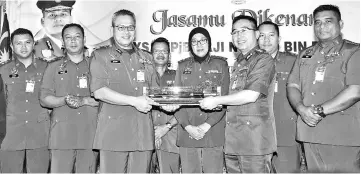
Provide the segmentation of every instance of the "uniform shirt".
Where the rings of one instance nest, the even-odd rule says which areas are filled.
[[[273,94],[269,94],[269,89],[275,74],[275,67],[273,58],[263,50],[260,50],[258,46],[256,46],[245,55],[240,54],[234,64],[231,76],[230,94],[237,93],[243,90],[252,90],[260,93],[259,97],[255,102],[246,104],[239,106],[228,106],[228,111],[226,115],[227,122],[226,129],[226,138],[225,153],[233,155],[263,155],[271,153],[276,150],[276,139],[274,121],[274,116],[270,113],[269,104],[269,100]]]
[[[276,125],[277,141],[277,146],[292,146],[296,144],[295,138],[296,132],[296,125],[297,115],[293,110],[287,98],[286,84],[289,74],[296,59],[296,55],[286,52],[278,52],[274,58],[276,66],[275,65],[276,71],[276,78],[274,94],[273,107]]]
[[[2,76],[4,83],[6,99],[6,135],[1,146],[1,150],[19,150],[40,148],[48,146],[48,139],[50,123],[49,118],[48,110],[41,107],[39,100],[39,95],[41,80],[46,67],[47,63],[38,59],[33,59],[33,63],[26,68],[21,62],[16,59],[12,59],[14,60],[0,67],[0,73]]]
[[[36,42],[34,48],[36,57],[46,59],[44,60],[53,59],[59,57],[63,57],[64,55],[64,53],[60,46],[59,47],[57,43],[47,36],[44,36],[43,38],[37,41]],[[48,54],[49,50],[51,54],[49,55]],[[48,58],[46,57],[50,56],[52,57]]]
[[[170,131],[162,137],[162,142],[160,148],[160,150],[168,152],[177,153],[179,153],[179,149],[176,145],[177,133],[177,128],[176,126],[169,130]],[[159,76],[157,72],[156,80],[155,80],[157,84],[156,86],[165,87],[170,86],[174,86],[176,72],[177,71],[173,70],[166,69],[163,75]],[[153,109],[152,114],[154,126],[158,126],[166,124],[168,121],[172,119],[174,115],[170,113],[165,112],[160,109]]]
[[[177,145],[181,147],[218,147],[224,145],[225,109],[217,111],[204,111],[197,106],[195,107],[183,107],[177,112],[175,114],[179,124],[178,128]],[[221,95],[228,95],[229,77],[229,73],[227,61],[224,58],[216,56],[209,56],[201,63],[195,61],[193,57],[187,58],[179,62],[176,78],[175,86],[221,86]],[[188,125],[197,126],[206,122],[212,126],[202,139],[199,140],[191,139],[188,132],[184,128]]]
[[[115,43],[114,38],[108,39],[109,45],[96,49],[92,54],[92,58],[90,70],[92,76],[91,85],[91,93],[103,87],[106,87],[114,91],[125,95],[134,96],[143,96],[143,87],[150,87],[152,83],[152,76],[155,71],[151,62],[152,59],[150,54],[139,49],[133,46],[134,51],[130,52],[121,48]],[[110,104],[105,102],[101,102],[98,123],[94,143],[94,148],[103,150],[118,151],[154,150],[154,129],[150,113],[145,113],[139,112],[134,106],[123,106]]]
[[[360,85],[360,46],[347,40],[343,40],[340,36],[326,44],[318,43],[300,52],[299,56],[296,61],[288,80],[288,84],[293,84],[297,85],[302,94],[303,104],[306,106],[316,105],[321,104],[332,99],[349,85]],[[310,127],[304,123],[300,117],[298,117],[297,126],[297,139],[301,141],[314,143],[338,145],[355,146],[359,146],[360,138],[360,124],[359,101],[356,104],[343,111],[328,115],[314,127]]]
[[[97,107],[83,106],[77,109],[73,109],[66,105],[60,107],[54,108],[52,112],[52,119],[49,143],[49,149],[92,149],[96,126],[97,118]],[[44,74],[43,81],[41,87],[40,98],[44,99],[45,97],[50,96],[61,97],[69,95],[84,97],[90,97],[90,80],[91,78],[89,70],[90,61],[89,58],[84,58],[80,63],[75,63],[67,56],[59,60],[49,64]]]

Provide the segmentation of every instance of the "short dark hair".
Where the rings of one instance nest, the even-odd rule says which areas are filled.
[[[151,51],[153,54],[153,45],[156,43],[165,43],[168,47],[168,52],[170,52],[170,45],[169,41],[165,38],[164,37],[160,37],[158,38],[157,38],[151,42]]]
[[[321,5],[316,8],[313,12],[313,16],[315,19],[316,14],[320,12],[327,11],[333,11],[335,13],[338,20],[339,22],[341,19],[341,14],[338,6],[329,4],[325,5]]]
[[[280,35],[279,30],[279,26],[271,21],[265,21],[258,26],[258,31],[262,25],[272,25],[275,29],[277,33],[277,37],[278,36]]]
[[[69,23],[71,24],[67,24],[63,27],[62,31],[62,35],[61,35],[63,38],[64,40],[64,33],[67,28],[76,27],[80,29],[83,36],[84,37],[85,36],[83,27],[81,25],[74,23]]]
[[[114,23],[117,17],[120,16],[127,16],[127,15],[132,17],[134,21],[134,24],[136,24],[136,18],[134,13],[130,11],[125,9],[120,9],[122,10],[119,10],[113,14],[112,19],[112,25],[114,28]]]
[[[15,36],[20,35],[30,35],[33,41],[34,41],[34,39],[33,35],[30,30],[23,28],[19,28],[17,29],[11,33],[11,43],[13,43],[13,40]]]
[[[253,28],[256,29],[257,27],[257,23],[256,19],[250,16],[243,15],[239,15],[239,16],[234,17],[232,21],[232,25],[236,23],[238,21],[242,19],[248,20],[249,21],[253,24]]]

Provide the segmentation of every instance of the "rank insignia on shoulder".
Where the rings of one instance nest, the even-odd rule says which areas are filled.
[[[184,62],[191,59],[190,58],[190,57],[183,59],[178,61],[178,63],[180,63]]]
[[[67,70],[63,70],[65,71],[58,71],[58,74],[66,74],[67,72]]]
[[[253,54],[254,53],[249,53],[251,54],[247,55],[246,60],[248,60]]]
[[[313,55],[308,55],[306,54],[301,57],[303,58],[311,58],[312,56]]]
[[[183,74],[191,74],[192,70],[190,68],[186,68],[183,72]]]
[[[308,49],[306,50],[304,56],[303,54],[301,58],[312,58],[313,54],[313,49],[311,48],[312,49]]]
[[[12,78],[16,78],[20,76],[17,74],[10,74],[9,77]]]

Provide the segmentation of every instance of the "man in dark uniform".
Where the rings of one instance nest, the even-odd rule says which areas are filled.
[[[159,171],[161,173],[180,173],[180,162],[179,149],[176,145],[177,130],[176,129],[177,121],[174,116],[173,112],[166,112],[161,108],[152,110],[152,115],[155,133],[155,137],[156,153],[158,161]],[[156,73],[155,80],[156,86],[163,87],[167,87],[174,86],[176,71],[168,69],[168,65],[170,65],[170,52],[169,41],[166,39],[161,37],[154,40],[151,44],[151,52],[153,56],[153,62],[155,67]],[[156,163],[156,160],[151,163]]]
[[[286,92],[286,83],[291,69],[296,59],[296,55],[288,52],[279,52],[279,43],[281,39],[279,35],[279,29],[278,25],[270,21],[265,21],[259,25],[258,29],[260,33],[258,40],[259,46],[272,56],[275,62],[276,74],[276,79],[274,89],[273,109],[276,123],[277,143],[277,151],[272,159],[272,163],[275,170],[280,173],[290,173],[299,172],[300,168],[301,158],[300,154],[301,150],[300,145],[295,141],[296,129],[296,121],[297,117],[287,99]]]
[[[273,92],[268,92],[273,89],[272,82],[274,78],[275,72],[274,62],[271,56],[263,50],[259,49],[257,42],[259,34],[257,30],[257,23],[255,19],[249,16],[240,15],[233,19],[232,32],[231,31],[233,44],[242,52],[237,58],[232,72],[230,86],[230,95],[217,97],[209,97],[204,99],[201,103],[202,108],[207,109],[212,109],[218,105],[229,105],[227,110],[226,119],[226,137],[225,150],[226,168],[229,173],[269,173],[271,170],[271,161],[272,155],[276,150],[276,141],[274,116],[269,107],[269,103],[273,98]]]
[[[0,73],[4,81],[5,93],[7,101],[6,106],[7,115],[6,118],[6,135],[1,145],[0,158],[1,156],[1,169],[3,173],[18,173],[23,172],[24,162],[26,165],[26,171],[29,173],[47,173],[49,162],[48,139],[50,125],[49,116],[47,109],[41,107],[39,101],[39,95],[41,80],[46,67],[47,63],[39,59],[35,59],[33,54],[34,42],[32,32],[26,29],[20,28],[14,31],[11,35],[11,46],[14,54],[12,60],[0,68]]]
[[[63,29],[62,36],[67,55],[56,62],[50,63],[45,71],[41,87],[40,96],[41,104],[45,107],[53,109],[51,129],[50,133],[49,148],[51,151],[51,173],[71,173],[73,170],[77,173],[95,173],[97,153],[92,150],[96,127],[97,117],[97,109],[98,103],[90,95],[90,75],[89,68],[90,62],[89,58],[84,56],[84,45],[85,41],[83,28],[77,24],[67,24]]]
[[[183,107],[175,114],[179,123],[178,129],[177,144],[179,147],[181,159],[182,173],[222,173],[224,164],[223,146],[224,146],[225,109],[206,111],[198,107]],[[211,38],[208,31],[201,27],[197,27],[190,32],[188,40],[188,45],[190,49],[191,57],[179,61],[176,78],[176,86],[220,87],[222,95],[228,95],[229,77],[228,63],[225,58],[216,56],[210,55],[211,49]]]
[[[35,51],[36,57],[40,57],[44,58],[49,61],[52,59],[59,57],[64,56],[62,48],[62,37],[61,33],[64,26],[72,22],[72,18],[71,13],[72,7],[75,3],[75,0],[38,0],[37,4],[36,4],[38,8],[42,11],[43,16],[41,19],[41,23],[43,27],[44,36],[37,40],[35,47]]]
[[[319,39],[318,43],[301,51],[293,67],[287,83],[288,98],[292,106],[299,115],[297,122],[297,140],[303,142],[307,166],[309,172],[360,172],[360,146],[360,116],[359,109],[360,90],[359,86],[360,82],[360,45],[347,40],[342,39],[341,30],[344,24],[341,18],[341,14],[338,7],[333,5],[321,5],[315,9],[313,13],[314,19],[314,28],[315,36]]]
[[[100,173],[107,173],[115,172],[119,173],[128,172],[145,173],[149,171],[151,156],[154,149],[154,130],[150,112],[152,105],[158,104],[149,98],[143,95],[142,87],[151,87],[153,74],[155,72],[152,63],[152,58],[150,54],[137,48],[133,43],[135,36],[136,21],[134,13],[127,10],[119,10],[113,14],[112,20],[113,36],[107,41],[108,45],[99,48],[93,51],[90,69],[92,77],[90,88],[96,98],[101,101],[101,107],[98,116],[99,118],[94,143],[94,149],[100,149]]]

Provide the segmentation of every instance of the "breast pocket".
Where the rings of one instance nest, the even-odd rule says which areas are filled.
[[[220,86],[222,83],[222,74],[223,76],[222,72],[209,72],[211,73],[206,73],[207,80],[212,82],[214,84],[218,86]]]
[[[55,77],[55,86],[56,96],[64,96],[68,94],[67,87],[67,86],[71,84],[68,83],[68,74],[66,73],[62,74],[56,74]]]
[[[239,89],[244,89],[245,86],[247,82],[248,72],[248,68],[245,68],[238,70],[234,78],[236,79],[236,87],[234,88]]]

